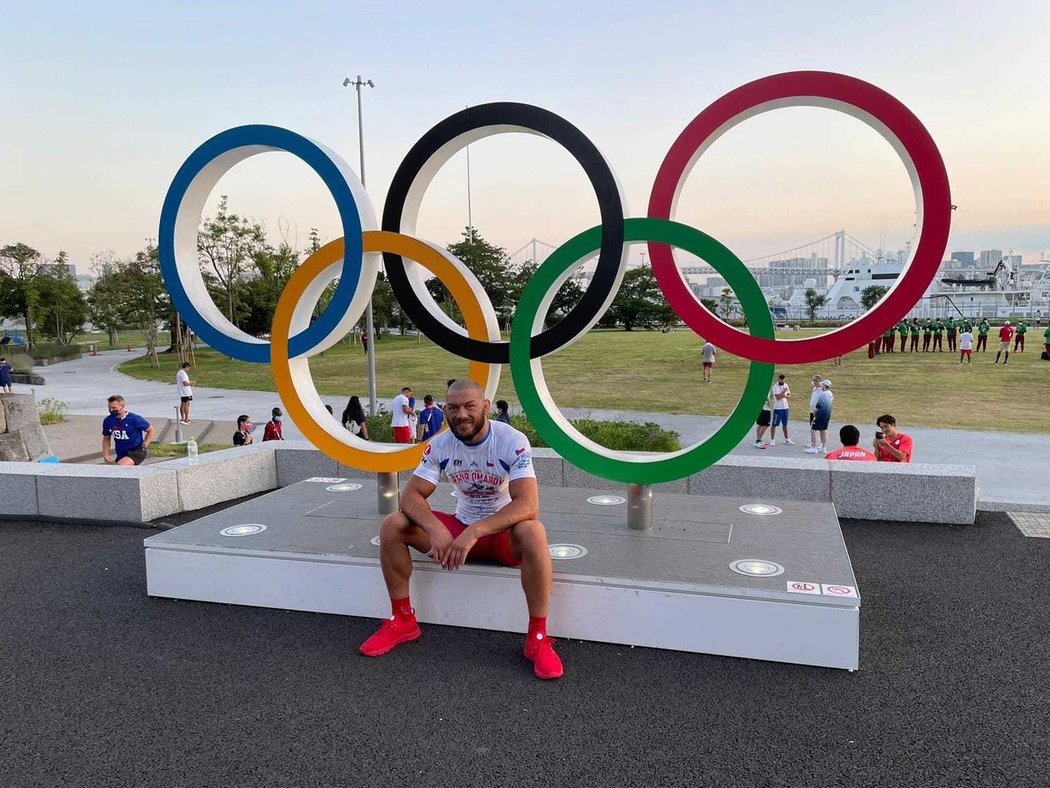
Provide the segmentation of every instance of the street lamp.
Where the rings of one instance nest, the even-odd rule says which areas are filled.
[[[376,339],[374,330],[372,299],[370,295],[366,311],[366,320],[365,333],[368,338],[368,343],[366,348],[368,372],[369,400],[369,412],[374,418],[377,414],[377,398],[374,348]],[[361,75],[357,75],[356,80],[352,80],[348,77],[344,78],[343,87],[354,86],[357,93],[357,101],[359,128],[359,173],[362,186],[366,187],[363,133],[363,123],[361,90],[363,86],[374,88],[376,84],[370,79],[363,81]]]

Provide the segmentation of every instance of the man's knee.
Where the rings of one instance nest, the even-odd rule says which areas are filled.
[[[398,510],[386,516],[381,523],[380,534],[381,540],[390,539],[400,539],[412,524],[408,517]]]
[[[524,556],[529,554],[548,555],[545,528],[539,520],[528,520],[519,523],[512,527],[511,533],[512,541],[512,546],[517,548],[517,552]]]

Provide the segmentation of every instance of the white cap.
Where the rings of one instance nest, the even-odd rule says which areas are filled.
[[[1010,326],[1011,325],[1010,321],[1006,320],[1005,323],[1006,326]]]
[[[822,385],[827,388],[833,387],[832,386],[832,381],[827,379],[826,379],[822,381]]]

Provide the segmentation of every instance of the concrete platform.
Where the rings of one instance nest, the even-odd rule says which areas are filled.
[[[578,488],[543,488],[541,510],[551,545],[579,545],[587,552],[573,560],[556,560],[550,629],[554,636],[848,669],[858,668],[860,598],[834,507],[830,503],[762,500],[784,510],[770,517],[744,513],[738,508],[755,500],[658,493],[654,499],[654,530],[635,533],[626,527],[626,503],[602,506],[586,502],[597,491]],[[153,596],[372,617],[387,616],[389,605],[379,566],[375,481],[365,478],[347,479],[357,490],[330,490],[340,477],[315,477],[144,540],[149,594]],[[416,554],[412,599],[421,622],[524,633],[527,615],[518,570],[479,562],[451,574]],[[782,565],[783,574],[761,577],[738,574],[729,565],[743,559],[760,559]],[[455,510],[451,487],[443,483],[432,498],[436,509]],[[252,535],[222,535],[223,528],[256,523],[267,527]]]

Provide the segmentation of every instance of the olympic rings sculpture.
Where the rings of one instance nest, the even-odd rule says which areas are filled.
[[[623,194],[612,168],[589,139],[572,124],[547,110],[519,103],[494,103],[467,108],[438,123],[412,147],[396,172],[387,195],[381,231],[366,192],[352,169],[327,147],[285,129],[260,125],[241,126],[213,136],[193,152],[175,175],[162,207],[159,236],[160,266],[176,309],[204,341],[224,354],[245,361],[272,364],[276,389],[294,422],[319,449],[342,464],[373,472],[409,470],[417,466],[425,447],[369,443],[350,433],[324,408],[309,372],[309,358],[337,343],[362,317],[378,274],[381,253],[393,292],[409,317],[432,342],[469,361],[468,374],[494,400],[502,364],[508,364],[524,410],[542,437],[568,461],[597,476],[629,483],[665,483],[697,473],[725,456],[746,434],[766,398],[776,363],[807,363],[854,351],[909,312],[933,279],[947,245],[951,208],[948,176],[936,145],[919,120],[898,100],[869,83],[838,73],[799,71],[765,77],[732,90],[698,114],[675,141],[658,170],[646,218],[627,218]],[[919,237],[897,283],[869,313],[838,330],[803,340],[778,340],[761,289],[742,262],[717,239],[672,220],[682,185],[699,157],[726,131],[754,115],[793,105],[831,108],[859,119],[879,133],[899,155],[913,183]],[[542,358],[582,338],[611,304],[626,270],[626,244],[647,242],[656,279],[669,304],[691,329],[724,350],[752,362],[741,400],[720,429],[699,444],[664,455],[642,455],[609,450],[582,436],[557,408],[543,377]],[[509,342],[502,341],[493,306],[470,269],[442,248],[414,237],[418,209],[429,184],[442,165],[468,144],[506,131],[538,134],[561,144],[584,169],[598,200],[601,224],[570,239],[542,263],[524,289],[513,320]],[[334,198],[344,234],[312,254],[291,277],[278,302],[269,342],[248,335],[228,321],[209,298],[197,260],[196,235],[205,203],[220,178],[237,163],[256,154],[276,150],[294,154],[318,174]],[[693,253],[715,267],[738,297],[748,321],[747,333],[730,326],[706,310],[693,295],[673,259],[672,246]],[[559,322],[544,331],[547,314],[557,289],[597,250],[596,271],[578,304]],[[459,326],[437,306],[426,287],[424,269],[437,276],[459,305],[466,326]],[[326,286],[340,281],[326,309],[311,323],[311,314]]]

